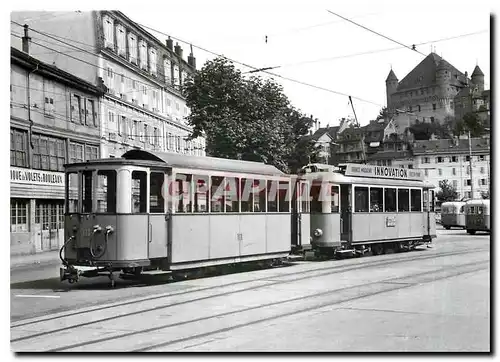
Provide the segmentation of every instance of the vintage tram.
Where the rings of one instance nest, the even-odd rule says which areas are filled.
[[[423,174],[420,170],[356,164],[346,164],[335,167],[328,165],[314,164],[306,166],[302,169],[302,180],[311,185],[311,215],[312,247],[318,253],[342,254],[347,253],[361,255],[370,250],[375,255],[383,253],[388,249],[397,250],[410,250],[421,244],[430,243],[436,236],[436,228],[434,208],[434,186],[424,180]],[[320,184],[328,184],[331,198],[321,201]]]
[[[452,227],[457,227],[465,229],[465,207],[466,203],[459,201],[452,202],[446,202],[442,203],[441,208],[441,222],[442,226],[446,229],[450,229]]]
[[[490,218],[490,199],[481,199],[479,200],[471,200],[467,201],[465,205],[466,229],[468,234],[474,234],[478,231],[484,231],[489,232],[491,231]]]
[[[421,171],[349,164],[338,167],[315,164],[306,166],[298,175],[287,175],[274,167],[263,163],[135,150],[130,150],[120,158],[103,159],[66,165],[65,175],[66,185],[65,241],[59,253],[63,264],[60,274],[61,280],[77,281],[80,276],[108,275],[113,283],[119,273],[135,276],[151,271],[163,271],[175,274],[221,265],[248,262],[263,262],[271,264],[310,250],[317,254],[335,255],[349,253],[360,255],[369,250],[374,254],[384,253],[386,249],[409,250],[423,243],[430,243],[435,236],[434,201],[432,186],[423,181]]]

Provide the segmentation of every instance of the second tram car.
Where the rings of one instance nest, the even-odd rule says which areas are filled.
[[[370,250],[375,254],[382,254],[389,248],[399,251],[412,249],[424,243],[430,243],[436,235],[433,186],[423,181],[422,171],[365,165],[346,164],[339,167],[315,164],[306,166],[298,175],[287,175],[276,168],[262,163],[136,150],[126,152],[121,158],[104,159],[66,165],[66,187],[65,242],[60,251],[62,263],[61,280],[77,281],[80,275],[86,276],[109,275],[113,285],[118,272],[137,276],[146,271],[159,270],[173,273],[225,264],[248,262],[274,263],[289,257],[291,253],[301,253],[313,249],[316,254],[330,255],[348,253],[361,255]],[[93,269],[82,272],[82,266]]]
[[[457,227],[465,229],[466,225],[465,220],[465,207],[466,203],[464,202],[454,201],[456,202],[446,202],[442,203],[441,208],[441,223],[445,229],[449,229],[452,227]]]

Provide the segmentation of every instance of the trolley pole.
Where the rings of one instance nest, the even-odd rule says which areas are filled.
[[[471,139],[470,129],[468,132],[469,154],[469,163],[470,173],[471,191],[471,198],[474,199],[474,186],[473,177],[472,158]]]

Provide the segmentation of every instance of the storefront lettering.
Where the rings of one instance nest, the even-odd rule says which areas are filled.
[[[11,168],[10,172],[11,176],[11,182],[20,183],[37,184],[41,184],[59,186],[64,186],[64,174],[62,173],[50,172],[34,170],[30,170],[14,168]]]
[[[394,179],[417,180],[423,180],[423,174],[421,170],[402,168],[381,166],[367,165],[360,165],[348,164],[345,174],[348,176],[388,178]]]

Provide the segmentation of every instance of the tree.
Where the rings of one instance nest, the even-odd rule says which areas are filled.
[[[442,139],[446,138],[450,138],[450,134],[446,127],[441,125],[438,123],[421,123],[419,122],[414,124],[410,127],[410,131],[414,136],[415,140],[429,140],[433,134],[437,137]]]
[[[436,194],[437,199],[441,202],[452,201],[456,200],[458,197],[458,192],[457,192],[455,187],[447,180],[441,180],[443,181],[439,181],[439,185],[440,189]]]
[[[308,132],[314,121],[312,117],[307,117],[292,107],[281,86],[271,80],[263,80],[258,77],[244,78],[231,62],[220,57],[206,63],[184,86],[187,104],[191,111],[188,121],[193,128],[191,139],[205,134],[207,142],[207,153],[212,156],[262,162],[271,164],[286,172],[295,167],[308,156],[308,152],[313,152],[312,144],[299,142]]]

